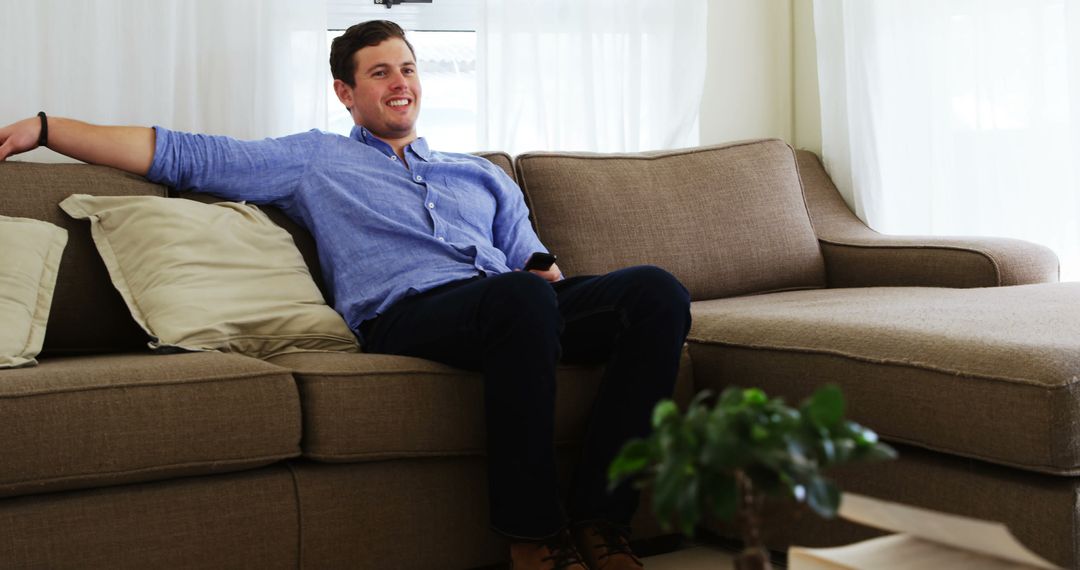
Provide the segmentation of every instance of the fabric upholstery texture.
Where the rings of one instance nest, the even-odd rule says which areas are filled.
[[[69,231],[69,240],[61,261],[54,298],[42,354],[74,354],[145,350],[147,337],[127,311],[121,297],[111,284],[105,267],[92,242],[88,225],[64,214],[56,204],[74,193],[126,196],[165,196],[165,187],[147,182],[144,178],[105,167],[76,164],[39,164],[8,161],[0,163],[0,188],[4,197],[0,202],[0,215],[31,218],[49,222]]]
[[[302,462],[294,465],[301,508],[301,524],[304,540],[302,568],[353,568],[360,559],[364,568],[470,568],[493,564],[503,560],[507,553],[505,541],[489,529],[485,462],[479,457],[452,458],[409,459],[336,465]]]
[[[1080,474],[1080,282],[977,289],[878,288],[793,292],[700,302],[691,306],[694,322],[690,335],[690,348],[698,386],[751,385],[791,398],[807,396],[817,386],[828,381],[840,385],[849,400],[852,418],[874,428],[887,439],[1037,471],[1071,475]]]
[[[355,560],[364,560],[364,568],[474,568],[506,562],[508,556],[507,541],[489,527],[486,466],[482,457],[415,458],[348,464],[328,464],[299,460],[292,463],[298,487],[303,543],[302,568],[356,568]],[[561,491],[566,496],[580,452],[576,447],[563,447],[556,450]],[[650,538],[664,534],[646,508],[634,516],[634,539]]]
[[[829,287],[907,286],[960,287],[1008,286],[1058,281],[1059,264],[1055,253],[1047,247],[1017,239],[978,237],[891,236],[876,233],[855,216],[847,206],[816,155],[808,151],[796,151],[808,210],[824,254]]]
[[[623,267],[642,264],[658,265],[675,275],[689,290],[693,300],[780,290],[818,288],[825,286],[824,262],[804,202],[793,149],[780,140],[768,140],[676,151],[622,155],[575,153],[527,153],[516,158],[518,177],[530,203],[540,239],[559,257],[559,265],[568,275],[605,273]]]
[[[371,354],[288,354],[269,359],[276,365],[293,370],[300,388],[304,422],[304,456],[325,462],[347,462],[409,457],[476,455],[484,453],[486,442],[481,375],[419,358]],[[577,444],[583,437],[586,423],[601,380],[602,368],[598,366],[561,366],[558,371],[555,434],[556,445]],[[684,351],[676,387],[676,400],[688,401],[692,391],[688,353]]]
[[[49,223],[31,219],[0,216],[0,324],[0,369],[37,364],[35,358],[42,348],[62,254],[68,238],[67,231]]]
[[[486,159],[502,169],[509,177],[517,182],[511,157],[506,152],[498,151],[487,151],[483,152],[477,152],[476,155]]]
[[[93,238],[115,284],[136,321],[152,336],[151,347],[230,351],[257,357],[296,351],[357,351],[357,341],[338,313],[326,305],[291,237],[255,206],[224,202],[209,205],[188,200],[147,197],[98,197],[74,194],[60,204],[73,217],[91,220]]]
[[[0,567],[24,569],[82,569],[143,570],[152,568],[206,570],[235,569],[270,570],[299,568],[299,534],[296,497],[293,480],[286,466],[280,465],[252,471],[211,477],[179,478],[168,481],[15,498],[0,501]]]
[[[0,463],[0,497],[232,471],[260,466],[300,454],[301,425],[300,408],[295,383],[287,370],[243,356],[215,353],[167,355],[111,355],[44,359],[39,366],[4,371],[0,378],[0,440],[4,458]]]

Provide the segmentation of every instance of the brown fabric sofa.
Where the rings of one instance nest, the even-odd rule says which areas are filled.
[[[849,400],[850,414],[899,446],[900,461],[837,472],[844,488],[950,512],[1003,521],[1040,554],[1070,568],[1078,565],[1080,425],[1075,386],[1080,366],[1080,286],[1057,283],[1057,258],[1042,246],[1006,239],[897,238],[875,234],[849,213],[816,157],[772,139],[714,147],[629,155],[545,153],[484,155],[520,181],[539,233],[567,274],[595,273],[646,262],[672,270],[692,291],[694,324],[680,373],[678,399],[684,401],[696,390],[755,384],[795,402],[825,381],[840,384]],[[477,375],[421,359],[361,354],[289,354],[263,361],[224,353],[153,354],[107,277],[84,223],[69,219],[55,204],[72,193],[167,196],[167,189],[104,167],[0,163],[0,214],[47,220],[70,230],[40,365],[0,372],[0,568],[465,568],[504,560],[506,544],[487,528],[481,384]],[[557,444],[569,473],[599,380],[600,368],[562,367],[558,379]],[[785,517],[773,526],[775,543],[838,544],[870,533],[851,525]],[[270,214],[293,234],[316,276],[319,272],[311,237],[275,211]],[[639,512],[638,536],[657,535],[657,525]]]

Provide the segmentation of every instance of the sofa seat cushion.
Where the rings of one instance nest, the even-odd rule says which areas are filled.
[[[839,384],[847,398],[851,417],[891,440],[1036,471],[1068,475],[1080,474],[1080,406],[1077,398],[1080,372],[1080,282],[977,289],[905,288],[867,288],[790,292],[693,303],[694,324],[689,339],[697,386],[719,389],[727,385],[759,386],[794,403],[809,395],[816,386],[828,382]]]
[[[471,455],[483,454],[485,447],[485,418],[481,375],[424,359],[390,355],[329,353],[325,354],[289,354],[270,358],[273,363],[293,370],[300,388],[304,422],[303,452],[306,457],[325,462],[353,462],[408,457]],[[561,366],[558,371],[555,433],[556,445],[577,444],[582,439],[592,403],[600,385],[602,370],[601,366]],[[688,355],[685,350],[676,389],[677,399],[688,400],[691,383]]]
[[[37,367],[0,371],[0,497],[240,470],[300,455],[300,408],[295,383],[287,370],[251,358],[219,353],[193,353],[169,355],[114,355],[43,359]]]

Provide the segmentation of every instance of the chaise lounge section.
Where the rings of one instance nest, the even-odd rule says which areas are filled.
[[[637,263],[655,263],[671,270],[691,291],[694,324],[688,339],[695,389],[718,392],[729,385],[754,386],[797,403],[827,382],[840,385],[848,401],[849,415],[901,449],[898,462],[846,468],[836,475],[847,490],[947,512],[1005,522],[1021,540],[1048,559],[1069,568],[1080,566],[1077,461],[1080,450],[1078,383],[1080,376],[1080,283],[1058,283],[1058,258],[1046,247],[1011,239],[883,236],[869,229],[850,212],[816,156],[770,139],[710,148],[620,156],[577,153],[534,153],[517,157],[518,174],[545,244],[562,255],[564,270],[588,274]],[[771,544],[836,545],[872,536],[872,530],[838,521],[824,524],[810,516],[782,516],[773,521]]]

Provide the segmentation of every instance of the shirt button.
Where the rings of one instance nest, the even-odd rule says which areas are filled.
[[[427,205],[429,209],[434,209],[435,205],[433,202],[429,202]]]
[[[420,175],[416,175],[415,177],[415,181],[417,182],[421,182],[423,181],[423,177]]]
[[[397,159],[396,155],[392,155],[394,156],[390,156],[390,160],[394,161],[398,160]]]
[[[443,242],[445,241],[444,237],[440,236],[436,239],[438,239],[438,241]]]

